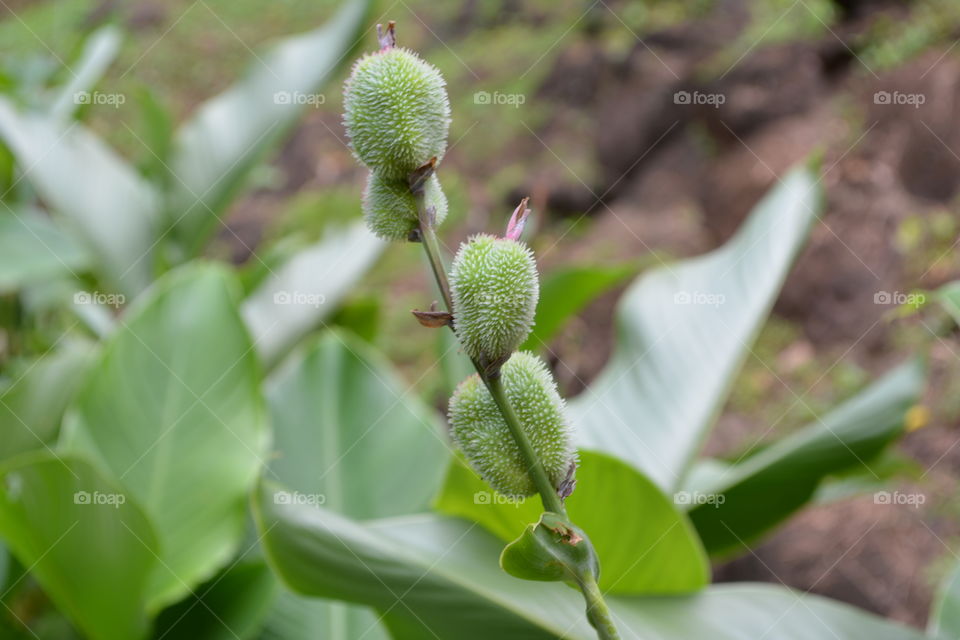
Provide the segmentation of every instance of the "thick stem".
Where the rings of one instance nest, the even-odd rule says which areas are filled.
[[[517,416],[505,393],[499,374],[490,375],[477,359],[472,359],[473,365],[489,390],[521,452],[541,499],[544,509],[567,518],[566,510],[556,488],[551,481],[525,433]],[[426,208],[423,188],[412,188],[412,192],[416,201],[419,220],[419,238],[427,256],[432,271],[448,312],[453,313],[451,290],[440,252],[439,245],[433,224],[433,214]],[[594,574],[589,571],[576,580],[587,604],[587,618],[597,632],[599,640],[619,640],[619,636]]]

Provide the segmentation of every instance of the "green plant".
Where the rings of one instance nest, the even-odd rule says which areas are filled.
[[[517,241],[525,204],[515,212],[505,241],[482,236],[461,247],[448,285],[431,209],[422,187],[437,167],[435,158],[410,171],[408,186],[418,205],[418,226],[407,237],[422,244],[447,309],[413,312],[424,326],[454,328],[477,373],[462,383],[451,401],[451,429],[467,460],[453,459],[435,507],[462,520],[437,515],[359,522],[328,510],[290,506],[287,491],[267,481],[253,500],[257,523],[273,566],[295,590],[318,597],[341,598],[375,607],[394,637],[618,637],[617,627],[630,637],[755,637],[776,629],[777,638],[801,637],[812,620],[823,620],[835,637],[909,637],[911,633],[831,603],[803,597],[803,615],[783,603],[800,597],[771,587],[716,587],[693,599],[640,599],[640,595],[687,594],[704,588],[708,576],[707,553],[726,554],[739,551],[809,500],[823,481],[833,474],[868,466],[902,430],[905,411],[915,402],[923,377],[917,362],[904,365],[860,395],[808,427],[741,461],[695,461],[695,454],[819,207],[818,181],[809,167],[796,168],[758,207],[739,234],[726,246],[702,258],[650,271],[629,290],[621,304],[618,345],[613,358],[591,388],[569,405],[580,459],[574,492],[562,410],[548,373],[529,355],[509,355],[528,335],[536,297],[535,267]],[[588,601],[586,618],[563,587],[526,588],[495,568],[498,563],[512,577],[573,583]],[[365,88],[380,97],[385,109],[406,108],[410,119],[417,109],[371,82]],[[522,499],[536,490],[543,508]],[[523,382],[517,382],[510,367],[516,360]],[[475,529],[478,524],[500,539],[500,543]]]
[[[609,622],[628,638],[805,638],[822,629],[826,637],[902,639],[918,635],[847,606],[768,585],[708,586],[708,554],[736,554],[795,511],[833,474],[868,469],[879,452],[902,432],[904,412],[916,401],[923,375],[916,362],[901,367],[814,424],[740,461],[696,460],[697,452],[818,210],[817,179],[809,166],[796,169],[757,207],[733,241],[705,256],[648,270],[621,299],[615,353],[593,386],[567,404],[565,423],[548,374],[533,356],[519,356],[521,380],[511,380],[509,351],[540,348],[586,300],[632,273],[632,268],[571,267],[545,276],[530,338],[531,281],[497,282],[505,294],[523,293],[503,341],[476,340],[475,363],[448,347],[442,363],[455,385],[473,364],[489,392],[474,388],[486,427],[529,461],[541,461],[548,448],[514,439],[538,419],[558,460],[530,478],[545,505],[496,493],[449,446],[442,420],[371,345],[339,328],[313,332],[378,252],[379,242],[358,225],[295,253],[278,244],[259,269],[238,274],[226,264],[195,258],[216,217],[254,161],[239,153],[233,137],[250,141],[272,117],[295,112],[271,107],[275,79],[255,74],[207,105],[175,139],[179,164],[162,163],[140,176],[77,123],[69,128],[47,114],[0,101],[0,131],[23,175],[0,230],[3,325],[17,346],[4,360],[0,407],[0,608],[5,634],[18,638],[333,638],[591,638],[597,633],[583,612],[583,596],[556,581],[578,582],[601,629]],[[280,45],[286,78],[319,78],[318,67],[345,52],[364,13],[353,4],[329,28]],[[391,214],[421,241],[440,285],[446,277],[429,200],[421,186],[436,179],[430,163],[408,186],[417,215],[412,229],[408,203]],[[209,185],[225,169],[230,189],[198,205],[176,186],[178,177]],[[102,294],[130,296],[119,308],[62,304],[77,291],[102,286]],[[440,286],[454,313],[420,311],[421,322],[447,327],[458,315],[452,292]],[[162,231],[169,231],[142,268],[125,242],[156,241]],[[560,474],[569,458],[567,422],[577,451],[576,490]],[[56,153],[40,154],[50,136],[61,136]],[[59,331],[53,341],[38,338],[48,321]],[[524,415],[540,401],[547,416]],[[508,489],[522,481],[513,465]],[[89,185],[115,185],[104,194]],[[515,577],[545,581],[532,587]],[[437,340],[455,340],[445,328]]]

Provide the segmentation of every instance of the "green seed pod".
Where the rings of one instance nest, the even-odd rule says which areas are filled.
[[[475,471],[495,490],[507,496],[519,498],[534,494],[536,490],[519,449],[492,396],[477,374],[473,374],[459,385],[449,403],[449,417],[453,439]],[[553,377],[542,360],[529,352],[516,352],[503,367],[501,374],[505,393],[516,413],[522,427],[554,486],[560,491],[572,485],[572,474],[576,464],[576,454],[571,442],[570,431],[564,416],[564,403],[557,391]]]
[[[362,205],[365,220],[372,233],[385,240],[407,240],[412,232],[418,228],[418,215],[415,199],[408,186],[406,180],[396,180],[385,178],[376,172],[370,172],[364,192]],[[436,175],[432,175],[424,185],[425,206],[434,208],[434,222],[437,226],[445,219],[448,209],[447,201]]]
[[[364,56],[355,63],[344,90],[344,123],[353,152],[363,164],[389,178],[402,179],[434,157],[440,160],[445,150],[450,120],[450,109],[444,81],[438,70],[407,49],[388,47]]]
[[[450,276],[455,328],[461,343],[468,355],[487,364],[505,361],[530,333],[539,294],[538,276],[533,254],[527,246],[515,241],[482,234],[471,238],[461,246],[454,260]]]

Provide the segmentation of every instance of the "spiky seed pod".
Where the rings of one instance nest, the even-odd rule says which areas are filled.
[[[539,295],[538,275],[532,251],[525,245],[516,241],[482,234],[472,237],[460,247],[453,263],[450,277],[455,328],[464,350],[472,357],[486,363],[503,362],[526,339],[530,332]]]
[[[415,199],[408,186],[406,180],[397,180],[386,178],[375,172],[370,172],[364,192],[362,205],[365,221],[374,234],[385,240],[408,240],[411,232],[418,228],[418,213]],[[445,219],[448,209],[447,201],[436,175],[432,175],[424,185],[424,201],[426,206],[434,209],[434,221],[437,226]]]
[[[435,157],[439,160],[445,151],[450,119],[450,109],[444,81],[438,70],[407,49],[389,47],[362,57],[356,62],[344,89],[344,123],[353,152],[363,164],[389,178],[405,179],[416,169]]]
[[[453,439],[475,471],[494,489],[504,495],[518,498],[533,495],[536,491],[520,451],[492,396],[477,374],[466,378],[458,387],[449,402],[449,417]],[[553,377],[542,360],[529,352],[516,352],[503,367],[501,373],[505,393],[518,417],[522,427],[554,486],[559,489],[572,481],[572,471],[576,463],[576,454],[571,442],[570,431],[564,416],[564,403],[557,391]]]

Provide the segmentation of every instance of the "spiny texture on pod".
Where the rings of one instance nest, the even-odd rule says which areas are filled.
[[[533,255],[527,246],[516,241],[482,234],[471,238],[460,247],[453,263],[450,278],[453,303],[454,325],[462,346],[471,357],[488,362],[504,361],[526,339],[530,332],[539,295],[538,275]]]
[[[499,493],[516,498],[532,495],[537,492],[520,451],[492,396],[477,374],[469,377],[459,385],[449,403],[449,417],[453,439],[476,472]],[[529,352],[516,352],[502,368],[501,375],[505,393],[518,417],[522,427],[554,486],[559,489],[572,480],[571,473],[576,463],[576,456],[564,416],[564,403],[557,391],[553,377],[542,360]]]
[[[415,197],[411,192],[406,179],[398,180],[386,178],[376,172],[370,172],[363,196],[363,211],[365,220],[368,226],[377,236],[386,240],[407,240],[412,232],[418,228],[419,221]],[[431,175],[424,185],[424,201],[426,206],[434,209],[434,222],[437,226],[446,218],[448,208],[447,201],[436,175]]]
[[[365,55],[356,62],[344,90],[344,122],[352,150],[363,164],[389,178],[406,179],[409,174],[435,157],[439,160],[445,151],[450,119],[450,109],[444,81],[438,70],[407,49],[389,47],[372,54]]]

